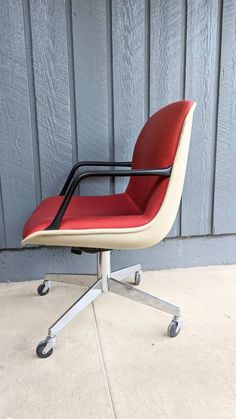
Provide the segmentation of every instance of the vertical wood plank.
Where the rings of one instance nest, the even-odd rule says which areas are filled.
[[[30,8],[32,35],[33,56],[36,104],[38,124],[38,136],[41,174],[42,194],[43,198],[50,195],[57,194],[62,186],[72,166],[72,151],[71,132],[68,67],[67,43],[65,0],[30,0]]]
[[[236,40],[235,36],[236,30],[236,3],[232,0],[224,0],[223,5],[222,38],[221,62],[218,119],[217,142],[216,164],[214,209],[213,230],[213,234],[236,233],[236,163],[236,102]]]
[[[212,225],[213,186],[214,178],[215,140],[216,128],[215,124],[216,118],[218,62],[218,50],[217,46],[219,26],[219,2],[212,0],[197,0],[196,2],[188,1],[187,14],[187,45],[186,68],[186,98],[192,99],[196,101],[198,105],[195,112],[194,118],[188,165],[182,201],[182,221],[181,230],[182,236],[210,234]]]
[[[1,41],[0,56],[0,137],[1,138],[0,147],[1,185],[2,190],[3,206],[6,236],[6,243],[7,247],[19,247],[20,245],[22,227],[28,216],[32,211],[36,204],[32,141],[32,136],[27,75],[27,68],[25,44],[24,31],[24,21],[22,5],[22,1],[5,0],[0,2],[0,37]]]
[[[79,0],[72,0],[72,13],[74,52],[75,74],[76,106],[78,137],[78,152],[79,160],[101,160],[108,161],[110,156],[109,132],[108,123],[108,76],[109,78],[107,65],[108,59],[107,36],[107,7],[106,0],[93,0],[89,1]],[[92,179],[81,184],[80,191],[88,195],[92,195],[105,194],[109,193],[109,179]]]
[[[145,0],[133,0],[129,1],[123,0],[113,0],[112,5],[112,24],[113,56],[113,77],[114,99],[114,140],[115,160],[126,161],[131,160],[133,148],[138,135],[145,121],[145,99],[146,95],[145,90]],[[127,181],[123,179],[116,180],[116,192],[124,191]]]
[[[185,11],[183,3],[174,1],[164,2],[160,0],[151,0],[150,6],[150,113],[152,114],[162,107],[174,101],[182,99],[184,94],[184,88],[183,84],[184,76],[184,51],[185,47],[184,43],[185,39]],[[176,220],[168,237],[178,236],[180,233],[180,213],[178,213]]]

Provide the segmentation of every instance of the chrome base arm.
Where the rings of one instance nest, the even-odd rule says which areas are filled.
[[[108,287],[109,291],[119,295],[143,304],[147,305],[164,312],[171,314],[175,316],[180,317],[180,308],[145,292],[134,287],[130,285],[123,283],[112,278],[110,278]]]
[[[117,280],[122,280],[126,278],[132,274],[133,274],[139,271],[140,273],[141,269],[141,265],[139,264],[131,266],[112,272],[111,274],[111,278],[113,278]]]
[[[102,286],[100,278],[99,280],[95,282],[95,284],[86,291],[71,307],[49,328],[48,336],[52,337],[56,336],[58,332],[60,332],[74,317],[88,305],[98,297],[102,292]]]
[[[76,285],[83,287],[88,288],[97,280],[97,275],[95,274],[58,274],[46,273],[44,283],[48,282],[50,284],[51,281],[56,282],[61,282]]]

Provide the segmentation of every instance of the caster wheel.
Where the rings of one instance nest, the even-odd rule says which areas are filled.
[[[46,346],[48,342],[47,341],[43,341],[39,343],[36,349],[36,353],[39,358],[47,358],[52,355],[53,351],[53,348],[51,348],[48,352],[44,354],[43,351]]]
[[[38,294],[41,296],[47,295],[49,291],[49,287],[47,287],[45,283],[41,284],[40,284],[37,289]]]
[[[177,320],[172,320],[168,327],[167,332],[167,333],[169,337],[176,337],[179,333],[181,329],[181,322]]]
[[[136,272],[135,273],[135,285],[139,285],[141,280],[141,273],[142,272],[138,271]]]

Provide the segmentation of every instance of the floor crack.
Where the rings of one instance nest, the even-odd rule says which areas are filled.
[[[111,406],[114,419],[118,418],[117,417],[115,412],[115,408],[111,392],[110,384],[109,381],[106,367],[103,353],[102,348],[101,341],[99,333],[97,318],[95,310],[94,303],[92,303],[93,311],[94,315],[94,319],[96,331],[97,336],[100,355],[102,363],[102,366],[105,378],[108,394]]]

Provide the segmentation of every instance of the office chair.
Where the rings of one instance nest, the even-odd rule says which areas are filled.
[[[49,292],[51,281],[67,281],[86,288],[84,293],[49,329],[47,338],[38,344],[36,352],[40,358],[47,358],[52,354],[57,335],[76,315],[103,292],[111,292],[165,312],[173,316],[167,330],[169,337],[176,337],[180,331],[182,323],[180,308],[121,281],[133,272],[135,285],[140,284],[141,274],[140,264],[112,272],[109,258],[112,249],[137,249],[151,247],[166,237],[176,217],[181,197],[186,169],[193,114],[196,104],[188,100],[172,103],[155,113],[147,122],[141,131],[134,148],[132,162],[117,162],[85,161],[77,163],[72,169],[59,195],[47,198],[37,207],[24,226],[22,245],[70,246],[72,251],[78,254],[82,252],[97,253],[97,275],[65,275],[47,274],[44,281],[38,288],[38,294],[44,296]],[[82,180],[91,177],[130,177],[126,192],[105,196],[82,196],[74,195],[75,190]],[[81,172],[81,167],[88,167]]]

